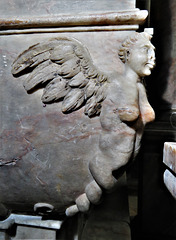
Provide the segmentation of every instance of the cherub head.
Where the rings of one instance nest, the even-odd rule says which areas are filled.
[[[151,40],[151,35],[145,32],[139,33],[135,32],[122,42],[122,43],[119,49],[119,57],[124,64],[129,67],[141,77],[147,76],[151,74],[151,70],[155,65],[155,49],[150,40]]]

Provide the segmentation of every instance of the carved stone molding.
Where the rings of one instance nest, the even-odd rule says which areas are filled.
[[[110,25],[133,25],[145,23],[144,22],[148,14],[149,13],[145,10],[133,9],[135,10],[128,11],[110,12],[94,13],[86,14],[88,13],[73,15],[56,15],[48,17],[49,16],[31,17],[30,16],[20,17],[0,18],[0,29],[29,28],[53,27],[74,26],[97,26],[105,25],[103,26]]]
[[[40,28],[34,29],[36,28],[22,29],[12,29],[2,30],[0,31],[0,35],[7,35],[22,34],[41,33],[61,33],[68,32],[66,33],[73,32],[98,32],[102,31],[106,32],[115,31],[130,31],[137,30],[139,27],[140,26],[136,24],[134,25],[121,25],[103,26],[87,26],[69,27],[64,27],[46,28]]]

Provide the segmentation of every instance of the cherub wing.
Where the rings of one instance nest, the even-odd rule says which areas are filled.
[[[62,112],[66,113],[77,109],[84,105],[85,105],[85,113],[89,116],[98,115],[101,110],[101,105],[105,97],[105,90],[108,78],[95,67],[88,51],[80,42],[72,38],[55,38],[45,42],[39,43],[31,47],[19,55],[12,65],[12,74],[17,77],[26,73],[29,73],[24,82],[24,87],[28,93],[40,87],[44,87],[42,98],[42,103],[48,103],[62,100]]]

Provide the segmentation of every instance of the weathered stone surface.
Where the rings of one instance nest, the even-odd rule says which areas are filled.
[[[1,141],[2,145],[1,160],[1,177],[0,202],[13,211],[26,211],[33,212],[33,208],[36,203],[48,203],[54,207],[53,212],[64,213],[66,209],[70,209],[66,213],[72,214],[70,207],[73,206],[75,214],[75,203],[80,211],[87,211],[89,206],[89,198],[96,202],[101,198],[99,188],[93,188],[94,193],[85,189],[95,181],[101,188],[110,190],[116,186],[121,171],[115,172],[130,161],[138,151],[143,129],[146,123],[155,119],[153,110],[148,102],[144,86],[139,79],[150,74],[154,64],[154,48],[150,41],[149,34],[133,34],[121,47],[120,55],[124,65],[117,56],[117,49],[129,33],[117,33],[84,33],[62,34],[58,37],[74,37],[87,46],[94,61],[94,67],[103,72],[102,76],[96,72],[97,76],[94,81],[99,85],[103,85],[103,81],[107,81],[106,93],[103,97],[101,116],[90,117],[86,116],[82,108],[64,115],[61,111],[61,102],[44,105],[40,100],[41,90],[32,85],[33,93],[27,95],[22,85],[26,77],[23,72],[19,79],[14,79],[10,73],[12,63],[20,52],[40,40],[49,40],[48,35],[33,35],[24,42],[23,36],[17,36],[12,39],[8,36],[3,38],[0,44],[3,52],[2,72],[3,76],[2,81],[1,108],[2,116]],[[94,78],[95,73],[90,71],[88,66],[87,77]],[[25,57],[20,66],[30,62]],[[5,193],[7,189],[7,175],[9,193],[7,198]],[[66,79],[72,77],[73,72],[70,70],[71,75],[66,75]],[[30,78],[31,71],[25,73]],[[26,56],[26,52],[19,57]],[[94,39],[95,44],[91,44]],[[112,68],[116,72],[111,72]]]
[[[164,175],[164,182],[167,188],[174,198],[176,199],[176,178],[169,170],[165,170]]]
[[[47,239],[54,240],[56,239],[56,230],[48,229],[43,229],[32,227],[21,226],[17,226],[17,229],[16,236],[11,238],[13,240],[17,240],[21,239],[25,240],[34,239],[44,239],[49,240]]]
[[[105,0],[92,1],[88,0],[83,1],[81,0],[71,1],[73,0],[44,0],[40,1],[30,0],[25,1],[21,0],[9,0],[5,1],[1,0],[0,3],[1,7],[0,12],[0,16],[35,16],[49,15],[56,14],[79,13],[91,12],[108,11],[114,11],[121,10],[134,9],[135,7],[135,0],[126,0],[120,1],[108,0],[108,2]]]
[[[75,197],[81,195],[87,184],[93,180],[88,169],[88,164],[89,160],[97,150],[98,135],[101,128],[98,117],[91,119],[84,115],[83,109],[67,115],[61,112],[61,103],[56,103],[45,106],[40,99],[42,95],[41,90],[37,91],[32,94],[27,94],[23,87],[24,78],[23,76],[18,79],[13,78],[11,74],[11,66],[14,60],[20,52],[35,43],[57,36],[64,36],[77,38],[87,46],[95,64],[101,69],[114,70],[122,71],[123,66],[117,56],[118,47],[120,43],[130,32],[122,33],[114,32],[110,34],[106,32],[94,33],[49,34],[39,34],[32,35],[24,40],[24,35],[13,36],[13,39],[9,36],[1,38],[0,47],[2,53],[1,58],[0,72],[1,72],[2,85],[0,97],[1,101],[1,164],[0,173],[1,185],[0,202],[5,204],[8,209],[33,212],[33,208],[36,203],[41,202],[49,203],[54,206],[56,211],[60,211],[67,206],[63,202],[67,201],[69,207]],[[69,192],[65,199],[65,191]],[[29,189],[31,194],[28,197]],[[94,45],[91,44],[94,40]]]
[[[0,240],[3,240],[8,238],[7,234],[5,232],[1,231],[0,232]]]
[[[163,161],[167,166],[170,169],[165,170],[164,175],[164,182],[166,186],[174,198],[176,199],[176,177],[171,171],[175,172],[176,174],[176,143],[174,142],[165,142],[164,144],[163,157]]]
[[[176,173],[176,143],[174,142],[165,142],[164,144],[163,157],[163,161],[169,168],[170,169]]]

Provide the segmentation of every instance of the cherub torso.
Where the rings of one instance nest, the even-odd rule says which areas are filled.
[[[123,76],[118,76],[118,78],[112,78],[108,88],[107,91],[107,99],[111,101],[113,103],[114,107],[114,111],[116,111],[121,121],[131,121],[129,122],[134,121],[138,118],[139,114],[138,94],[137,83],[133,81],[134,82],[126,80]]]

